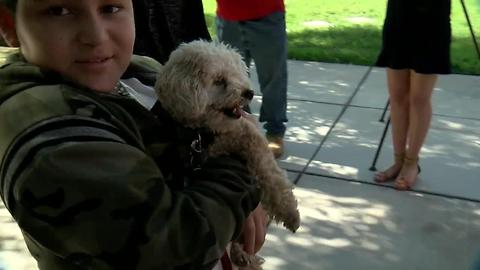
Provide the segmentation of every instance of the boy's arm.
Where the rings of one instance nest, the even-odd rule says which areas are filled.
[[[84,264],[90,260],[109,264],[114,269],[165,269],[192,264],[198,266],[210,263],[221,256],[227,243],[237,236],[245,218],[258,203],[259,198],[254,181],[240,162],[228,157],[209,160],[192,184],[182,192],[172,193],[164,181],[161,173],[154,162],[143,152],[122,142],[113,134],[106,136],[105,130],[89,130],[90,134],[77,134],[73,137],[49,137],[48,130],[42,130],[35,141],[30,141],[21,146],[13,158],[8,169],[4,192],[10,209],[23,231],[36,242],[62,259],[75,261],[79,257]]]

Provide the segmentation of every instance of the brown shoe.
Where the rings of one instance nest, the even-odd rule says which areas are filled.
[[[284,146],[283,137],[278,135],[266,135],[266,137],[269,143],[268,142],[268,146],[272,152],[275,158],[276,159],[280,158],[283,154]]]
[[[388,182],[393,181],[397,178],[400,173],[404,161],[405,155],[404,153],[395,153],[394,156],[394,164],[387,169],[383,171],[376,173],[374,177],[374,181],[378,183],[384,183]]]
[[[421,173],[421,168],[418,164],[419,159],[417,158],[419,157],[410,158],[406,156],[405,156],[401,173],[397,178],[395,181],[395,188],[400,191],[411,190],[415,183],[416,183],[418,175]]]

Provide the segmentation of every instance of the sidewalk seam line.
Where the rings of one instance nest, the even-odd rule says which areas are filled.
[[[369,182],[362,180],[353,179],[342,177],[310,172],[305,172],[302,174],[313,176],[323,177],[329,179],[333,181],[338,181],[351,182],[384,188],[395,189],[395,187],[388,185]],[[441,193],[433,192],[422,190],[417,190],[413,189],[408,192],[413,192],[428,195],[445,198],[451,199],[455,199],[469,202],[480,203],[480,200],[471,198],[452,195]],[[287,169],[288,172],[295,173],[299,173],[300,171],[292,169]]]
[[[300,179],[306,171],[313,160],[318,153],[321,149],[326,140],[331,133],[334,128],[341,118],[343,116],[353,100],[353,99],[359,91],[361,87],[367,79],[370,73],[374,66],[370,66],[362,78],[350,97],[345,104],[344,104],[342,109],[339,114],[330,127],[328,131],[322,139],[322,140],[319,145],[314,152],[309,160],[303,168],[301,172],[299,173],[294,181],[294,185],[297,185]]]

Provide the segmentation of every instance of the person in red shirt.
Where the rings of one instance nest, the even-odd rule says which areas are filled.
[[[287,102],[287,41],[285,21],[285,6],[283,0],[245,0],[241,1],[233,0],[217,0],[216,23],[218,39],[237,48],[244,58],[248,67],[253,59],[255,63],[262,94],[262,105],[260,111],[259,122],[265,122],[266,137],[269,141],[269,146],[276,158],[280,158],[284,149],[283,139],[286,129],[287,118],[286,114]]]

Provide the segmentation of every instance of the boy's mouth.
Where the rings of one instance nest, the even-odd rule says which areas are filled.
[[[84,64],[96,64],[103,63],[113,58],[112,56],[108,56],[106,57],[96,57],[84,59],[78,60],[76,60],[77,63]]]

